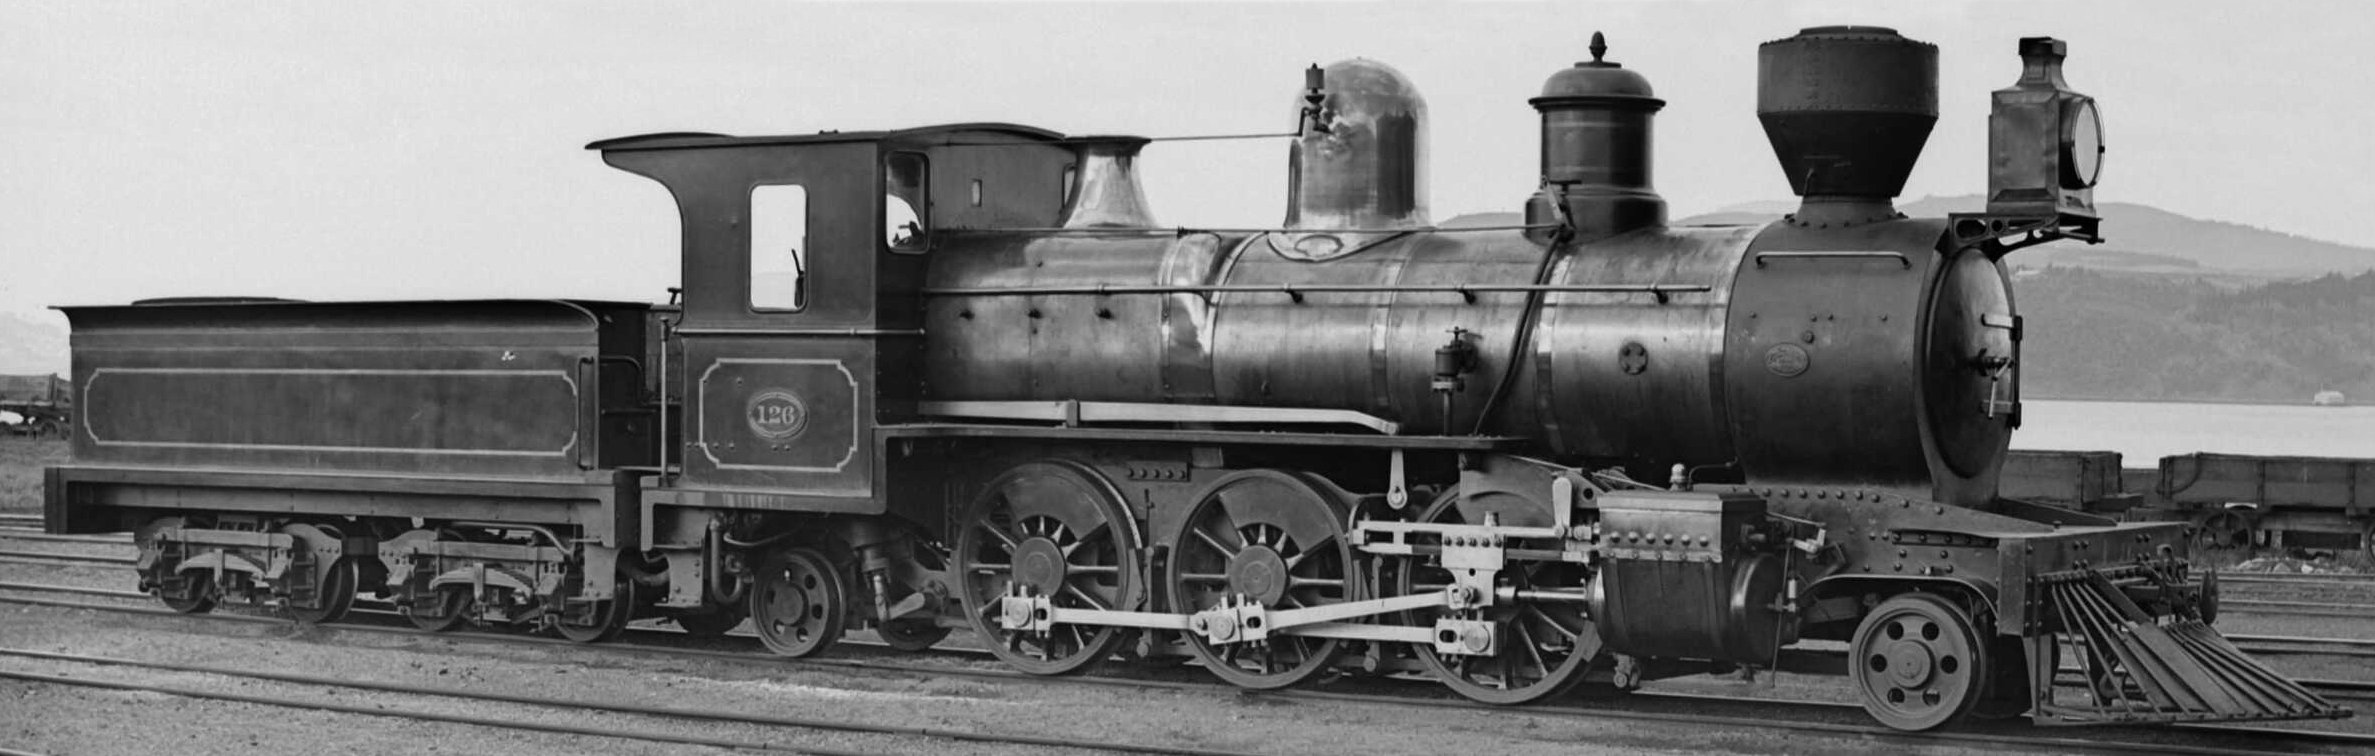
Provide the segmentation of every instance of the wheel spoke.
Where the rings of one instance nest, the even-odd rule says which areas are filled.
[[[1316,555],[1329,553],[1329,549],[1322,548],[1335,541],[1335,536],[1331,535],[1306,547],[1300,552],[1286,559],[1285,564],[1286,568],[1291,571],[1306,560]]]
[[[1090,594],[1074,584],[1067,582],[1062,589],[1090,605],[1091,609],[1106,610],[1112,607],[1104,600]]]
[[[1194,528],[1189,531],[1201,541],[1224,557],[1236,557],[1238,550],[1225,545],[1201,528]]]
[[[1096,526],[1078,534],[1075,539],[1061,547],[1061,553],[1068,559],[1077,551],[1087,545],[1106,542],[1110,536],[1110,523],[1098,522]]]
[[[1553,674],[1553,669],[1545,660],[1532,634],[1523,623],[1513,623],[1514,634],[1520,636],[1523,642],[1520,646],[1530,660],[1540,672],[1539,679],[1547,679]]]
[[[977,562],[972,565],[970,571],[975,573],[988,574],[1010,573],[1013,565],[1005,563],[987,563]]]
[[[1226,584],[1229,578],[1224,574],[1200,573],[1181,573],[1179,577],[1182,582],[1211,583]]]
[[[1521,605],[1521,612],[1530,613],[1545,625],[1572,641],[1581,640],[1580,630],[1571,629],[1560,622],[1553,616],[1537,606],[1531,604]]]
[[[1009,533],[1001,526],[989,521],[985,520],[976,522],[975,527],[994,536],[1010,554],[1019,546],[1019,539]]]

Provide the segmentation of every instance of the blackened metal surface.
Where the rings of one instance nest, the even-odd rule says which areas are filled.
[[[410,472],[419,474],[571,477],[604,464],[648,463],[651,429],[634,411],[641,400],[642,305],[548,301],[205,304],[65,308],[74,325],[75,379],[84,401],[74,449],[78,462],[110,465]]]
[[[1726,390],[1741,466],[1751,482],[1855,484],[1913,493],[1963,506],[1987,506],[2013,424],[2013,413],[1982,405],[1975,397],[1994,395],[2017,402],[2016,363],[1995,364],[1991,358],[2007,354],[2010,332],[1986,324],[2010,322],[2009,288],[2001,268],[1973,249],[1952,257],[1937,251],[1944,231],[1940,220],[1889,221],[1846,229],[1811,229],[1777,224],[1758,237],[1735,286],[1727,333]]]
[[[1589,240],[1665,222],[1665,204],[1653,188],[1653,116],[1664,105],[1642,75],[1602,59],[1606,49],[1601,36],[1595,32],[1592,61],[1579,62],[1547,79],[1541,95],[1529,101],[1541,114],[1540,174],[1546,195],[1536,202],[1559,203],[1575,239]]]
[[[1800,34],[1760,46],[1757,112],[1794,192],[1801,196],[1893,197],[1900,193],[1938,116],[1937,47],[1901,37],[1893,30],[1879,27],[1833,26],[1804,29]]]
[[[1287,258],[1261,242],[1203,234],[1114,237],[948,235],[932,273],[927,308],[927,396],[939,400],[1159,400],[1236,405],[1354,409],[1402,423],[1408,433],[1470,433],[1506,370],[1520,370],[1486,428],[1487,432],[1540,439],[1541,449],[1579,456],[1717,465],[1731,459],[1730,429],[1721,388],[1726,304],[1756,226],[1651,229],[1553,251],[1512,232],[1413,232],[1323,263]],[[1456,327],[1477,350],[1477,367],[1454,396],[1447,426],[1433,384],[1435,354]],[[1099,285],[1118,287],[1159,285],[1240,287],[1217,292],[1096,293]],[[1527,343],[1516,343],[1519,326],[1528,317],[1540,318]],[[1282,287],[1318,287],[1288,297]],[[1529,293],[1541,304],[1529,313]]]

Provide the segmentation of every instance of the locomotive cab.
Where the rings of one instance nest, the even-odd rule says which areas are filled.
[[[1057,222],[1074,153],[1049,132],[1020,126],[991,124],[773,138],[664,134],[594,142],[609,164],[665,184],[677,202],[682,228],[683,316],[671,329],[682,356],[662,373],[672,422],[680,423],[661,465],[678,476],[662,496],[683,504],[723,504],[740,509],[881,513],[885,482],[875,447],[875,426],[912,416],[920,381],[915,365],[921,349],[918,290],[939,232],[950,229],[1051,226]]]

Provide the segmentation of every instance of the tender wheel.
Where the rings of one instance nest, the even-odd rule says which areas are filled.
[[[578,625],[557,623],[553,626],[562,637],[576,643],[597,643],[612,639],[624,630],[633,616],[638,596],[632,576],[621,574],[614,579],[614,588],[609,599],[595,607],[590,624]]]
[[[703,613],[680,613],[671,615],[672,621],[689,636],[700,638],[722,637],[741,624],[748,617],[747,604],[736,604],[729,606],[720,606],[714,611]]]
[[[1104,660],[1132,637],[1127,628],[1062,625],[1045,634],[1005,630],[1000,623],[1004,596],[1016,585],[1061,607],[1127,611],[1140,606],[1142,550],[1133,521],[1117,489],[1090,468],[1069,462],[1045,461],[1022,464],[993,480],[969,509],[957,540],[955,557],[961,603],[970,623],[995,656],[1028,673],[1047,675],[1076,673]]]
[[[844,630],[847,591],[839,574],[825,555],[809,548],[793,548],[769,554],[761,564],[747,600],[753,626],[765,646],[774,653],[792,658],[813,655],[837,641]]]
[[[315,581],[315,607],[308,608],[291,604],[286,610],[298,622],[314,624],[337,621],[344,618],[352,606],[360,579],[360,560],[350,556],[340,556],[310,578]],[[342,535],[335,527],[298,523],[284,526],[281,530],[321,554],[338,545]],[[293,569],[284,575],[283,580],[293,580],[297,574]]]
[[[321,606],[317,608],[289,607],[288,612],[296,621],[312,624],[336,622],[342,620],[348,613],[356,597],[356,587],[359,581],[359,565],[354,559],[342,557],[334,562],[322,575],[319,589]]]
[[[1882,723],[1898,730],[1917,731],[1935,728],[1963,716],[1978,700],[1991,668],[1983,645],[1966,612],[1952,603],[1935,595],[1914,593],[1890,598],[1867,615],[1857,630],[1851,648],[1851,672],[1866,711]]]
[[[878,634],[885,643],[896,650],[911,652],[918,652],[930,649],[948,636],[952,628],[938,626],[932,620],[895,620],[878,628]]]
[[[184,580],[190,584],[184,596],[176,596],[160,588],[158,595],[161,601],[169,608],[176,612],[186,614],[202,614],[210,612],[216,607],[218,598],[216,587],[212,583],[204,581],[197,577],[185,577]]]
[[[1497,622],[1503,629],[1497,655],[1439,655],[1431,645],[1416,646],[1417,657],[1434,676],[1461,695],[1482,702],[1503,705],[1523,704],[1563,693],[1581,681],[1599,653],[1602,641],[1584,603],[1536,602],[1511,605],[1503,601],[1485,610],[1480,618]],[[1583,566],[1561,562],[1517,562],[1500,574],[1519,590],[1575,589],[1587,579]],[[1489,491],[1476,495],[1471,505],[1498,514],[1500,524],[1512,526],[1548,526],[1554,523],[1548,504],[1511,492]],[[1400,573],[1399,594],[1439,591],[1451,583],[1451,575],[1434,561],[1423,565],[1412,559]],[[1466,524],[1456,488],[1440,496],[1421,517],[1428,523]],[[1414,623],[1429,627],[1444,613],[1440,608],[1412,612]]]
[[[2250,517],[2245,512],[2234,510],[2220,510],[2205,515],[2195,523],[2195,541],[2198,546],[2212,550],[2234,550],[2248,553],[2252,549],[2254,538],[2254,527]]]
[[[441,632],[451,630],[461,625],[467,617],[466,611],[472,599],[469,588],[461,585],[449,585],[437,589],[429,596],[417,601],[404,613],[417,628],[432,632]]]
[[[1225,600],[1241,596],[1268,609],[1291,609],[1356,600],[1364,594],[1354,575],[1344,529],[1348,507],[1319,485],[1296,475],[1274,470],[1248,470],[1217,480],[1188,511],[1184,526],[1171,545],[1171,558],[1165,576],[1175,612],[1191,614],[1222,605]],[[1273,634],[1265,643],[1209,643],[1201,633],[1185,633],[1191,651],[1217,676],[1240,687],[1273,690],[1301,683],[1331,668],[1344,648],[1342,640]]]

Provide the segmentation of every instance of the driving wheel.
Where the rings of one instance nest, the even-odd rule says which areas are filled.
[[[1105,610],[1132,610],[1140,606],[1142,550],[1133,519],[1116,489],[1101,475],[1083,465],[1062,461],[1039,461],[1022,464],[993,480],[969,509],[956,542],[955,560],[962,606],[973,629],[993,653],[1007,663],[1028,673],[1050,675],[1079,672],[1109,657],[1132,636],[1127,628],[1062,624],[1043,632],[1009,630],[1002,627],[1003,598],[1015,590],[1046,598],[1056,607]]]
[[[1502,631],[1495,655],[1440,655],[1432,645],[1416,645],[1416,655],[1433,676],[1463,696],[1482,702],[1503,705],[1523,704],[1565,692],[1581,681],[1601,649],[1601,639],[1584,603],[1537,601],[1517,603],[1501,602],[1464,618],[1495,621]],[[1500,575],[1501,582],[1520,591],[1576,589],[1588,578],[1582,565],[1553,561],[1512,562]],[[1495,513],[1501,526],[1546,527],[1555,523],[1549,504],[1509,491],[1484,491],[1471,496],[1470,511]],[[1400,595],[1441,591],[1452,583],[1452,575],[1440,566],[1440,559],[1406,558],[1398,586]],[[1428,523],[1470,524],[1460,505],[1460,491],[1455,488],[1438,497],[1421,517]],[[1412,611],[1413,624],[1431,627],[1445,612],[1441,608]]]
[[[1194,614],[1240,598],[1270,610],[1295,609],[1356,600],[1364,594],[1353,570],[1344,528],[1349,506],[1322,484],[1281,470],[1246,470],[1216,480],[1188,511],[1181,531],[1173,539],[1165,577],[1174,613]],[[1305,681],[1331,668],[1347,645],[1340,640],[1275,633],[1258,642],[1215,642],[1200,632],[1183,633],[1193,654],[1215,675],[1235,685],[1255,689],[1278,689]]]

